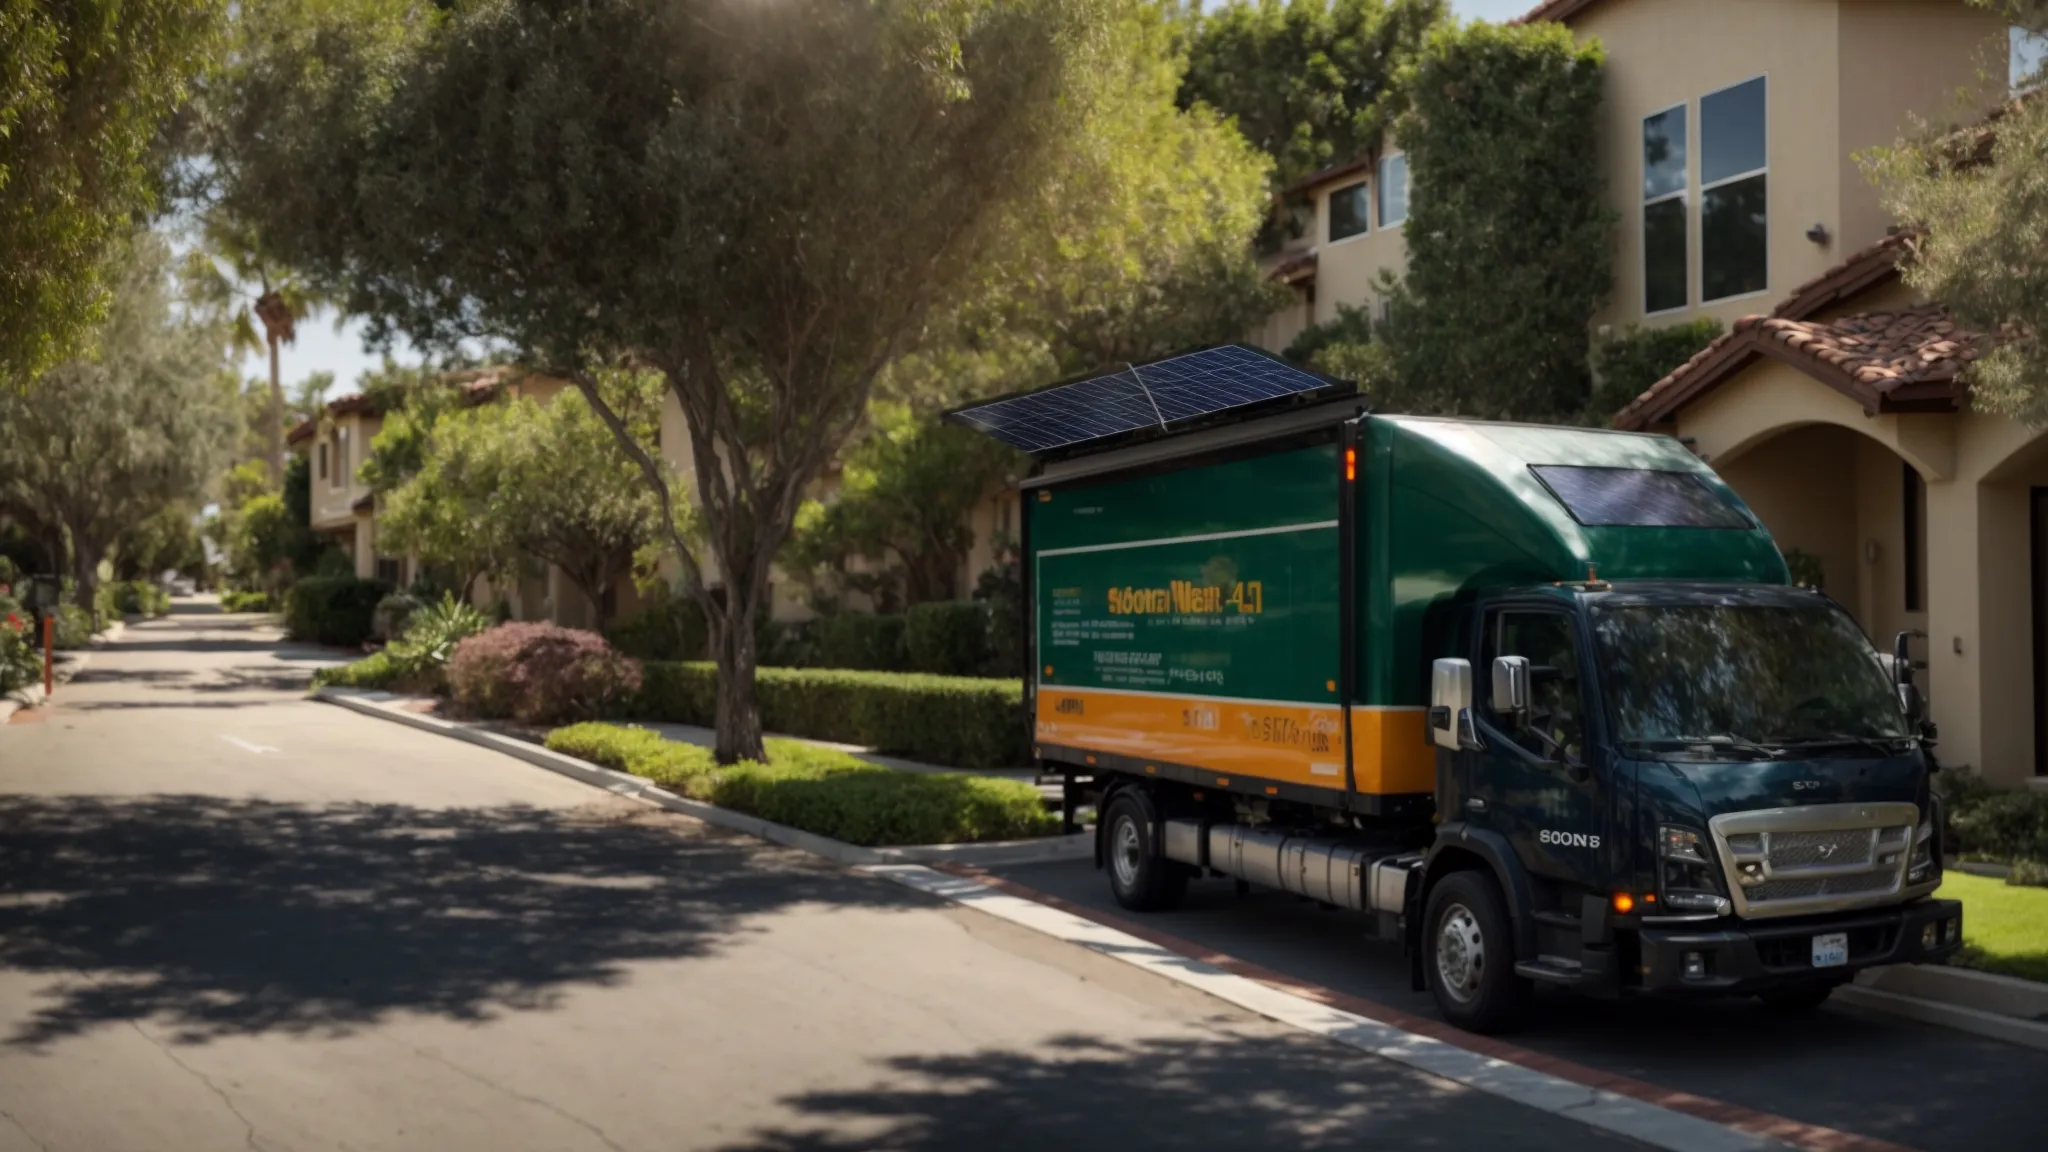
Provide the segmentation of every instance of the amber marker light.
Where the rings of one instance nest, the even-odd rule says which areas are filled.
[[[1356,471],[1356,448],[1346,448],[1344,458],[1344,472],[1346,481],[1355,481]]]
[[[1635,898],[1627,892],[1618,892],[1612,895],[1612,907],[1615,912],[1621,914],[1628,914],[1635,908]]]

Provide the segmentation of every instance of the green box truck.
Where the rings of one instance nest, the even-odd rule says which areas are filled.
[[[1635,991],[1755,995],[1787,1010],[1814,1007],[1862,967],[1945,960],[1961,945],[1961,905],[1929,897],[1941,881],[1940,824],[1909,661],[1877,652],[1852,619],[1824,594],[1796,587],[1763,525],[1700,459],[1667,436],[1373,414],[1354,390],[1244,347],[1226,346],[974,406],[952,416],[1037,455],[1022,495],[1029,721],[1035,757],[1066,780],[1067,808],[1096,807],[1097,857],[1120,904],[1141,911],[1174,905],[1191,877],[1220,874],[1369,914],[1372,930],[1405,946],[1417,987],[1427,986],[1449,1020],[1480,1031],[1510,1025],[1537,981],[1609,996]]]

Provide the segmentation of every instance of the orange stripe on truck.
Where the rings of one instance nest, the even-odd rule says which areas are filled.
[[[1268,703],[1162,695],[1131,695],[1042,685],[1036,699],[1036,738],[1041,741],[1144,760],[1160,760],[1265,780],[1342,790],[1345,781],[1342,709],[1328,705]],[[1434,760],[1422,710],[1354,710],[1351,721],[1357,760],[1357,782],[1361,792],[1431,792],[1434,788]]]

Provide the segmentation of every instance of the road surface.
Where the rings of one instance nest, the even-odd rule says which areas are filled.
[[[1607,1148],[1627,1145],[1601,1132],[1292,1031],[1126,965],[893,885],[624,801],[483,749],[303,699],[310,671],[336,654],[283,645],[257,621],[183,601],[173,617],[132,628],[46,709],[0,729],[0,1150],[655,1149]]]

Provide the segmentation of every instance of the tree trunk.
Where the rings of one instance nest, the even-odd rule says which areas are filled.
[[[72,536],[72,572],[76,602],[94,615],[95,622],[99,624],[96,600],[96,591],[99,583],[97,570],[101,550],[96,544],[75,533]]]
[[[743,596],[737,604],[729,596],[723,610],[710,612],[711,640],[718,673],[715,721],[715,756],[722,765],[744,760],[766,760],[756,692],[758,657],[753,619],[755,596]]]
[[[268,463],[273,484],[281,488],[284,475],[284,459],[285,431],[283,427],[284,415],[284,399],[280,370],[280,336],[272,330],[267,332],[270,396],[268,420]]]

